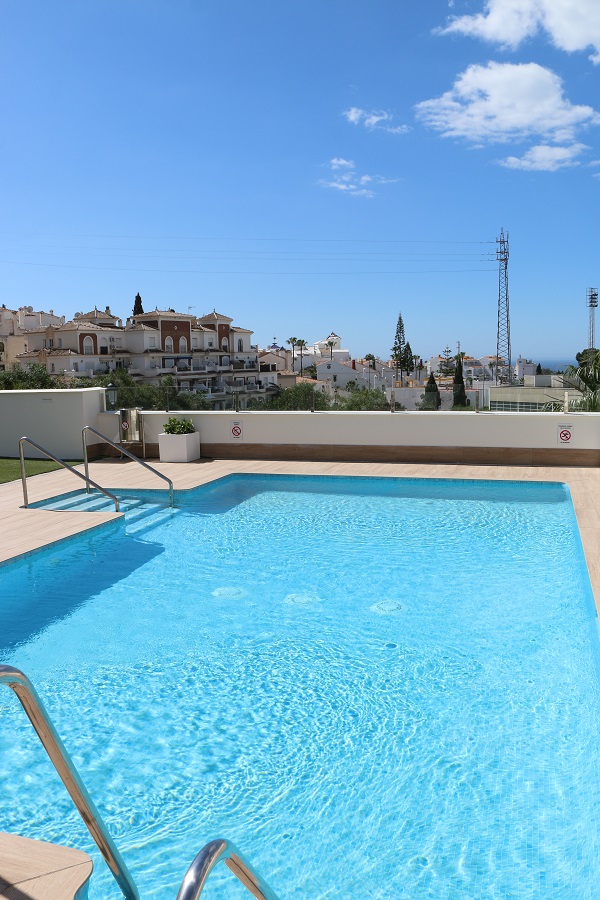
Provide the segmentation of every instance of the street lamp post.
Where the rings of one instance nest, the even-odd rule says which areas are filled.
[[[105,389],[105,405],[107,410],[115,410],[117,405],[118,395],[118,388],[111,381]]]

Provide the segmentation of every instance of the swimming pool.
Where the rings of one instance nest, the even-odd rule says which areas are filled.
[[[0,568],[0,642],[2,661],[21,667],[33,680],[145,897],[173,896],[192,857],[208,839],[231,837],[282,897],[578,898],[598,898],[600,776],[597,752],[600,724],[597,618],[568,490],[564,485],[237,475],[177,497],[178,509],[164,510],[149,492],[130,502],[130,518]],[[0,696],[0,828],[73,844],[99,856],[12,695]],[[98,860],[90,892],[92,900],[119,895],[103,863]],[[216,878],[207,896],[245,896],[226,872]]]

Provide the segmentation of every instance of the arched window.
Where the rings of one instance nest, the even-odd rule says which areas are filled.
[[[173,353],[173,341],[172,337],[168,336],[165,339],[165,351],[169,353]]]
[[[185,336],[181,336],[179,342],[179,353],[183,353],[187,352],[187,340]]]
[[[222,341],[222,351],[227,352],[229,348],[228,342],[227,338],[223,338]]]
[[[84,337],[83,344],[83,351],[84,355],[92,355],[94,352],[94,346],[92,337],[88,335]]]
[[[238,352],[243,352],[243,339],[239,338],[241,339],[238,339]]]

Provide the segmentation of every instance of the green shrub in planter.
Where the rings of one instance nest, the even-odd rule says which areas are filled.
[[[184,418],[180,420],[175,417],[169,417],[168,422],[163,425],[164,433],[167,434],[190,434],[195,432],[195,426],[191,420]]]

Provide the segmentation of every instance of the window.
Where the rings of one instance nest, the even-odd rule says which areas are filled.
[[[156,348],[156,337],[154,336],[150,336],[149,339],[149,348],[154,349]]]
[[[48,348],[53,348],[54,341],[52,340],[54,339],[49,339],[48,342]]]
[[[181,336],[179,340],[179,353],[183,353],[187,352],[187,340],[185,336]]]
[[[173,352],[173,341],[172,337],[168,336],[165,340],[165,351],[171,353]]]
[[[192,336],[192,347],[197,349],[198,347],[198,338],[194,336],[193,338]]]
[[[100,342],[100,346],[99,351],[100,355],[108,355],[108,343],[106,338],[102,338]]]
[[[94,353],[94,349],[93,340],[91,336],[85,336],[83,343],[83,351],[84,355],[91,355]]]
[[[227,352],[229,347],[227,338],[223,338],[222,341],[221,347],[222,351]]]
[[[57,342],[57,344],[58,348],[62,348],[62,339],[59,338]]]
[[[55,371],[55,365],[53,362],[51,365],[51,373],[54,373]]]
[[[214,344],[212,339],[209,339],[208,342],[208,346],[209,348],[213,348]]]
[[[241,339],[238,339],[238,352],[243,352],[243,339],[239,338]]]

